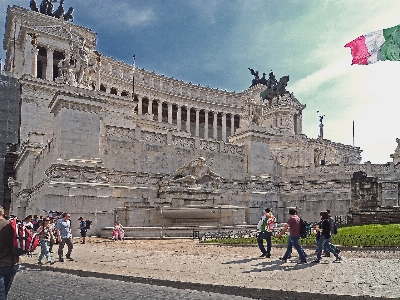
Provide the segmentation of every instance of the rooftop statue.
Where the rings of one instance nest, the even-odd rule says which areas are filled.
[[[33,11],[39,12],[46,15],[61,19],[62,18],[66,21],[72,20],[70,21],[73,22],[73,17],[72,15],[74,7],[70,7],[68,11],[64,14],[64,9],[63,5],[65,0],[60,0],[59,7],[53,13],[54,3],[58,2],[56,1],[58,0],[43,0],[41,3],[39,9],[35,0],[31,0],[30,3],[30,9]]]
[[[32,11],[40,12],[39,11],[39,10],[37,6],[37,4],[35,0],[31,0],[30,3],[30,7]]]
[[[47,14],[47,5],[49,1],[47,0],[43,0],[40,5],[40,9],[39,12],[43,14]]]
[[[63,17],[65,21],[67,21],[71,20],[72,23],[73,21],[73,15],[72,17],[73,9],[75,8],[71,7],[70,7],[67,12]]]
[[[250,68],[248,68],[253,76],[255,77],[252,81],[252,85],[250,86],[254,86],[258,84],[260,79],[259,78],[259,73],[258,71],[254,71],[254,69]]]
[[[63,17],[64,13],[64,7],[63,9],[64,0],[61,0],[59,6],[56,11],[54,11],[53,15],[55,18],[59,18],[59,19]]]
[[[278,82],[276,80],[274,75],[272,71],[269,74],[269,79],[267,80],[265,76],[266,76],[266,73],[262,73],[263,77],[259,78],[259,72],[251,68],[248,68],[253,76],[256,77],[252,80],[252,84],[250,87],[254,86],[258,84],[262,84],[268,86],[273,86],[277,85]]]
[[[284,76],[277,82],[272,72],[271,71],[270,76],[270,77],[268,81],[268,87],[264,91],[260,93],[260,97],[265,100],[271,101],[274,97],[283,96],[286,92],[287,94],[286,87],[289,80],[289,76]]]
[[[46,15],[51,16],[53,16],[53,9],[54,5],[53,5],[52,1],[48,0],[50,1],[47,1],[46,14]]]
[[[183,166],[176,170],[172,176],[173,179],[169,182],[176,183],[184,183],[189,185],[200,184],[210,182],[212,182],[214,188],[218,188],[221,182],[221,176],[213,172],[208,165],[205,164],[205,158],[199,157],[191,162],[187,165]]]

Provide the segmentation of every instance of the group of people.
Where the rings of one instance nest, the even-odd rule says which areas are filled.
[[[312,261],[315,263],[319,263],[322,258],[322,253],[324,250],[324,256],[330,256],[331,252],[339,263],[342,259],[339,255],[340,250],[330,243],[333,234],[334,222],[333,218],[329,215],[330,210],[320,212],[320,221],[316,227],[316,241],[317,247],[315,252],[316,258]],[[280,239],[289,229],[289,233],[286,252],[280,259],[285,264],[292,254],[292,248],[294,247],[298,253],[299,257],[298,264],[302,264],[307,263],[307,255],[299,242],[301,234],[301,221],[296,209],[290,207],[289,212],[290,216],[286,224],[280,232],[275,236]],[[259,248],[262,253],[260,257],[265,257],[270,258],[271,256],[272,241],[271,241],[274,230],[276,226],[276,219],[273,215],[271,209],[267,208],[257,226],[258,231],[258,235],[257,239]],[[264,242],[265,238],[267,245],[267,249],[265,249]]]

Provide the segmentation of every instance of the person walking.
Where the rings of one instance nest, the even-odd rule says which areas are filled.
[[[341,258],[337,253],[330,242],[331,236],[331,230],[329,220],[329,216],[327,212],[323,211],[324,212],[320,212],[321,224],[320,228],[321,232],[321,235],[318,243],[317,254],[317,258],[312,262],[316,263],[320,263],[322,251],[325,246],[327,250],[332,253],[336,257],[336,261],[341,261]]]
[[[81,217],[78,219],[80,222],[80,232],[82,239],[82,240],[81,244],[85,244],[86,243],[87,227],[86,221],[84,221],[83,217]]]
[[[272,244],[271,240],[272,236],[272,232],[276,225],[276,219],[273,215],[270,208],[266,208],[264,216],[262,217],[257,226],[257,228],[259,232],[257,238],[258,246],[260,250],[262,253],[260,257],[264,257],[269,258],[271,257],[271,252]],[[266,240],[267,244],[267,251],[265,248],[263,242],[264,238]]]
[[[13,240],[13,231],[11,226],[8,220],[4,216],[4,210],[2,206],[0,206],[0,299],[6,300],[8,293],[10,289],[15,276],[19,268],[20,260],[19,256],[15,256],[12,254]]]
[[[299,242],[300,236],[300,219],[297,215],[297,211],[290,207],[289,212],[290,217],[285,226],[281,231],[276,237],[279,238],[289,229],[289,235],[288,240],[287,249],[284,255],[281,259],[282,263],[286,263],[288,258],[291,256],[292,246],[296,249],[299,255],[299,259],[298,264],[307,263],[305,253]]]
[[[66,243],[67,244],[68,250],[66,256],[66,258],[72,261],[73,259],[71,255],[73,248],[72,240],[71,227],[70,214],[68,213],[63,213],[61,219],[57,221],[56,228],[59,246],[58,251],[59,260],[60,262],[64,262],[63,254],[63,250]]]
[[[325,211],[328,213],[328,220],[330,225],[331,237],[331,241],[334,234],[335,234],[334,230],[335,224],[335,220],[331,217],[329,208]],[[324,250],[324,257],[330,257],[330,254],[328,249],[328,245],[326,244],[325,243]],[[330,242],[329,243],[329,244],[335,251],[338,255],[341,252],[337,247]]]
[[[43,220],[37,231],[37,235],[39,236],[39,243],[41,247],[41,252],[38,258],[38,264],[42,266],[42,257],[46,257],[47,260],[51,265],[55,262],[52,262],[50,251],[49,247],[51,242],[54,238],[54,237],[50,223],[50,219],[51,218],[47,217],[43,219]]]

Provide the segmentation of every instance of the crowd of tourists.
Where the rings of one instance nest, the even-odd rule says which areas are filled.
[[[329,257],[331,252],[335,257],[335,262],[339,262],[343,259],[339,256],[340,250],[331,243],[331,239],[335,231],[334,229],[335,225],[333,218],[330,215],[330,209],[320,212],[320,222],[317,223],[315,227],[316,235],[316,249],[315,253],[316,257],[312,262],[317,263],[321,262],[322,256]],[[289,230],[286,253],[280,258],[282,263],[286,263],[288,259],[292,257],[292,248],[295,248],[299,256],[297,263],[302,264],[307,263],[307,255],[306,253],[300,244],[301,232],[301,226],[302,220],[297,214],[297,210],[290,207],[289,212],[290,217],[284,227],[275,236],[279,239]],[[261,252],[261,257],[271,258],[272,238],[276,229],[276,220],[270,208],[266,208],[262,217],[257,226],[258,231],[257,240],[259,248]],[[264,241],[266,240],[267,248],[265,250]]]
[[[23,221],[17,221],[36,232],[39,239],[40,251],[38,258],[38,264],[42,266],[44,257],[49,264],[53,264],[55,260],[52,260],[53,246],[58,243],[58,262],[64,262],[64,247],[67,246],[66,259],[73,261],[71,254],[73,249],[70,214],[66,213],[57,212],[45,217],[28,215]],[[302,222],[295,208],[288,209],[290,216],[285,225],[281,230],[277,230],[277,221],[270,208],[266,208],[261,219],[257,225],[258,233],[258,245],[261,252],[261,257],[271,258],[272,235],[279,239],[288,232],[287,248],[283,256],[279,258],[282,263],[286,263],[292,256],[292,247],[297,251],[299,258],[297,262],[299,264],[307,263],[307,255],[300,243]],[[12,254],[12,250],[13,231],[8,220],[4,215],[4,210],[0,205],[0,299],[5,299],[10,288],[11,284],[20,264],[20,257]],[[331,243],[332,236],[335,232],[334,227],[334,221],[330,214],[330,210],[320,212],[320,222],[316,224],[315,228],[316,232],[316,243],[315,258],[311,261],[318,264],[323,257],[329,257],[331,252],[335,257],[335,261],[340,263],[341,259],[339,255],[340,250]],[[124,230],[122,225],[117,220],[112,232],[112,239],[115,241],[124,239]],[[82,239],[81,243],[86,244],[87,222],[81,216],[78,220],[80,223],[79,227]],[[266,240],[266,249],[263,241]]]

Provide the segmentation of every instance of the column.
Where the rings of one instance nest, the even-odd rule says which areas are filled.
[[[158,122],[160,122],[161,124],[162,120],[162,103],[160,99],[158,102]]]
[[[226,142],[226,113],[223,113],[222,116],[222,141]]]
[[[216,141],[218,137],[217,134],[217,114],[219,113],[215,112],[214,111],[213,127],[213,137]]]
[[[53,81],[53,56],[54,50],[51,48],[47,48],[46,50],[47,58],[46,75],[46,80],[51,81]]]
[[[180,131],[181,129],[181,106],[178,106],[177,111],[177,130]]]
[[[208,111],[205,111],[205,117],[204,132],[204,138],[207,139],[208,139]]]
[[[196,117],[195,132],[195,136],[198,137],[199,137],[199,109],[196,109]]]
[[[168,103],[168,123],[171,124],[172,124],[172,104],[170,103]]]
[[[231,114],[231,135],[234,135],[234,129],[235,131],[234,126],[234,116],[235,115]]]
[[[31,75],[35,78],[37,78],[37,58],[39,50],[39,49],[34,46],[31,51],[32,55],[32,71]]]
[[[138,98],[138,114],[141,115],[142,115],[142,98]]]
[[[148,103],[148,114],[152,115],[153,114],[152,110],[152,106],[153,100],[150,100],[149,98]]]
[[[188,107],[186,107],[187,111],[187,117],[186,126],[186,130],[189,134],[190,132],[190,108]]]
[[[100,74],[101,70],[101,63],[99,60],[97,64],[96,77],[96,90],[98,91],[100,90],[101,82],[101,78]]]

